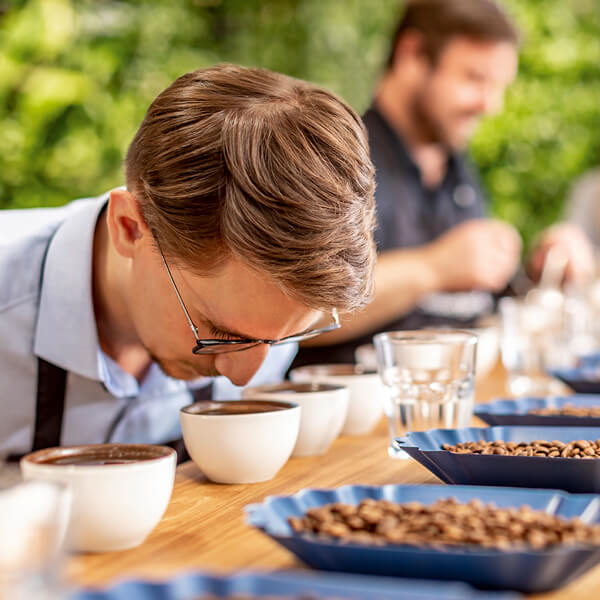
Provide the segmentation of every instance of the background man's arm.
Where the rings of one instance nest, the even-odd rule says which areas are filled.
[[[437,289],[439,285],[437,276],[431,265],[430,259],[426,258],[427,251],[426,246],[414,249],[403,249],[387,251],[379,254],[375,274],[375,286],[376,292],[373,300],[366,308],[351,315],[341,316],[342,328],[303,343],[304,346],[327,345],[341,343],[360,336],[383,326],[390,321],[411,311],[421,298]]]
[[[520,261],[521,243],[520,236],[511,225],[491,219],[475,219],[454,227],[433,242],[419,247],[391,250],[379,254],[375,276],[375,296],[371,304],[361,311],[342,318],[342,328],[304,343],[307,346],[321,346],[345,342],[375,330],[411,311],[425,295],[438,291],[459,291],[476,289],[494,291],[502,291],[514,273]]]

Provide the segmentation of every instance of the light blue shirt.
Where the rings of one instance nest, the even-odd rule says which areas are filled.
[[[141,383],[100,350],[92,300],[92,255],[94,231],[98,217],[108,198],[107,194],[97,198],[78,200],[60,208],[0,211],[0,456],[31,451],[37,388],[37,356],[68,371],[61,444],[68,445],[113,441],[133,443],[161,443],[181,437],[178,409],[191,402],[190,384],[167,376],[154,363]],[[295,343],[270,348],[267,358],[249,385],[256,385],[280,381],[297,350]],[[222,376],[214,380],[213,399],[237,399],[242,391]],[[195,388],[207,385],[212,380],[205,378],[192,383]],[[42,285],[39,277],[47,247]]]

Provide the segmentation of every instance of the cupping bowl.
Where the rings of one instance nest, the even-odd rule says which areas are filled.
[[[351,364],[324,364],[322,365],[309,365],[293,369],[290,373],[290,379],[295,382],[307,382],[315,384],[320,383],[346,386],[349,391],[349,400],[347,412],[341,435],[362,435],[370,432],[382,418],[383,414],[384,399],[388,393],[376,371],[366,371],[362,367]]]
[[[140,545],[164,515],[170,498],[174,482],[176,463],[176,452],[169,447],[138,444],[111,444],[56,447],[40,450],[22,457],[20,464],[22,475],[27,480],[38,480],[55,482],[66,485],[72,497],[70,518],[67,533],[67,545],[73,550],[85,552],[99,552],[123,550]]]
[[[300,408],[300,423],[298,435],[292,454],[293,457],[320,455],[325,453],[339,434],[344,424],[348,410],[349,396],[347,387],[338,385],[311,383],[296,383],[287,381],[279,384],[273,384],[247,388],[243,390],[243,398],[248,399],[257,399],[287,401],[293,400]]]
[[[557,488],[580,493],[600,493],[600,459],[585,460],[572,458],[555,458],[497,455],[457,454],[442,449],[443,444],[455,444],[459,442],[504,440],[515,442],[541,440],[568,442],[581,439],[594,440],[600,438],[600,428],[584,427],[549,427],[499,426],[497,427],[450,429],[437,429],[421,432],[410,432],[395,441],[398,448],[403,450],[446,483],[482,485],[511,486],[534,488]]]
[[[529,411],[536,409],[561,408],[567,404],[571,404],[577,407],[593,407],[600,406],[600,395],[592,395],[588,394],[560,397],[555,396],[545,397],[527,397],[516,399],[497,399],[490,403],[476,405],[474,411],[475,416],[492,426],[563,426],[576,427],[580,426],[593,427],[600,427],[600,417],[581,417],[566,415],[545,415],[529,414]]]
[[[314,574],[305,572],[284,572],[269,574],[241,573],[230,576],[213,576],[201,573],[182,576],[163,583],[139,581],[127,581],[107,589],[82,591],[72,596],[69,600],[190,600],[207,596],[221,598],[238,598],[242,597],[263,598],[304,598],[308,596],[312,599],[393,600],[486,600],[516,600],[521,597],[514,593],[478,591],[462,583],[444,583],[432,581],[402,580],[401,582],[387,578],[370,577],[340,574]]]
[[[184,442],[191,458],[207,478],[215,482],[233,484],[262,482],[273,478],[290,457],[298,436],[300,421],[300,408],[296,403],[249,399],[225,401],[202,401],[183,407],[180,411],[181,422]]]
[[[403,545],[373,546],[338,541],[294,533],[288,523],[288,517],[301,517],[308,508],[339,502],[355,505],[365,498],[384,499],[401,503],[416,501],[429,505],[442,498],[455,497],[460,503],[476,499],[485,503],[492,502],[499,507],[517,507],[528,505],[535,509],[569,518],[577,516],[587,523],[600,523],[600,498],[594,495],[573,495],[552,490],[533,490],[469,486],[414,485],[388,485],[384,486],[347,486],[330,490],[306,489],[292,496],[270,496],[261,503],[246,506],[248,522],[271,537],[311,567],[324,570],[462,581],[484,588],[510,589],[533,593],[550,590],[572,581],[600,561],[600,547],[584,546],[559,546],[544,550],[535,550],[524,547],[507,551],[467,547],[432,548]],[[440,597],[447,598],[444,592]]]

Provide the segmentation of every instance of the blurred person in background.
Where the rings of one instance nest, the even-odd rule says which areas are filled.
[[[265,70],[222,65],[182,75],[155,99],[128,150],[125,163],[126,185],[95,198],[76,201],[62,208],[2,211],[0,217],[0,456],[14,456],[49,446],[110,442],[163,443],[180,438],[179,408],[197,398],[212,396],[232,399],[237,391],[224,378],[237,385],[281,380],[299,341],[339,326],[337,312],[355,311],[369,301],[375,264],[373,174],[363,122],[349,106],[327,91],[307,83]]]
[[[374,102],[363,118],[368,130],[372,161],[376,167],[377,243],[376,293],[374,301],[364,310],[345,320],[343,328],[307,343],[295,359],[294,366],[326,362],[354,362],[355,347],[370,342],[373,334],[379,331],[441,325],[473,326],[480,316],[494,311],[494,294],[503,291],[519,267],[522,240],[513,226],[486,216],[486,200],[475,171],[464,154],[481,118],[502,109],[505,91],[517,74],[519,37],[515,24],[494,0],[408,0],[394,35],[384,72],[375,91]],[[591,271],[591,252],[584,234],[575,226],[560,224],[542,233],[529,259],[529,273],[537,279],[549,248],[560,245],[569,258],[567,278],[584,281]]]
[[[566,204],[566,219],[570,222],[584,230],[588,237],[596,247],[600,247],[600,168],[596,168],[585,173],[574,182]]]

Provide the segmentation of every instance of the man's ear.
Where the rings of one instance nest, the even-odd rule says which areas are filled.
[[[119,189],[111,191],[107,212],[107,223],[110,236],[114,247],[121,256],[128,258],[133,258],[137,248],[147,236],[151,235],[142,215],[139,205],[133,194],[127,190]]]
[[[408,30],[399,38],[394,51],[394,68],[401,68],[408,64],[412,65],[423,63],[426,59],[424,48],[424,39],[423,34],[416,30]]]

